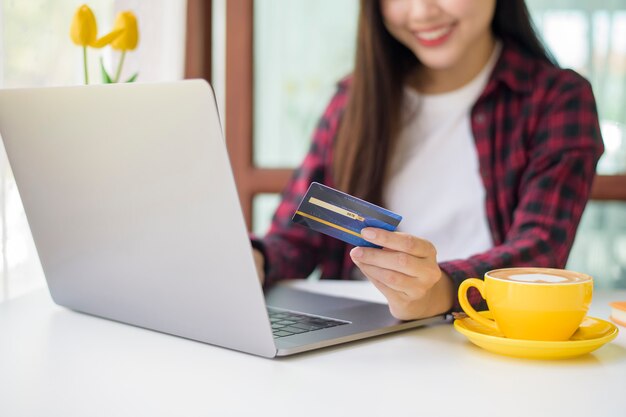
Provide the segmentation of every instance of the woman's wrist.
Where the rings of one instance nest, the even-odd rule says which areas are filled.
[[[450,276],[445,272],[441,270],[442,276],[432,289],[432,295],[430,298],[428,313],[429,316],[433,316],[447,313],[451,310],[454,304],[454,284]]]

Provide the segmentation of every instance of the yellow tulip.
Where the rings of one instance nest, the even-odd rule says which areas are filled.
[[[118,29],[120,30],[113,30],[107,34],[98,39],[89,46],[91,46],[98,49],[103,47],[109,44],[121,35],[123,34],[124,30]]]
[[[112,81],[118,83],[126,51],[133,50],[137,47],[139,34],[138,34],[137,19],[133,13],[129,11],[119,13],[116,19],[114,30],[98,39],[98,33],[96,19],[91,9],[86,5],[82,5],[76,11],[70,29],[70,36],[73,42],[83,48],[83,63],[85,84],[89,83],[87,60],[87,47],[101,48],[109,44],[115,49],[122,51],[115,78]],[[107,82],[111,81],[102,65],[103,74],[105,74]],[[131,81],[136,78],[136,74],[128,80]]]
[[[97,26],[95,17],[90,8],[86,5],[82,5],[77,10],[75,14],[71,25],[70,34],[72,41],[77,45],[85,47],[94,43],[97,38]]]
[[[139,35],[138,30],[137,20],[134,14],[130,11],[119,12],[116,18],[115,24],[113,30],[123,30],[123,33],[114,40],[111,43],[112,48],[117,50],[126,51],[133,50],[137,47]]]
[[[119,81],[125,57],[127,51],[133,50],[137,47],[139,36],[136,16],[130,11],[119,12],[115,20],[114,30],[121,30],[124,32],[110,43],[113,49],[120,50],[121,54],[116,73],[112,81],[116,83]],[[130,78],[133,79],[136,75]]]
[[[96,48],[101,48],[107,45],[121,35],[125,31],[122,29],[114,30],[98,39],[97,36],[97,25],[95,17],[91,9],[86,5],[82,5],[77,10],[73,19],[70,31],[70,35],[73,42],[77,45],[84,47],[88,46]]]

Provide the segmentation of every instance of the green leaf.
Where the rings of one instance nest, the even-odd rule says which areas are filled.
[[[100,64],[102,76],[102,79],[103,83],[108,84],[113,83],[113,82],[105,67],[103,62],[103,58],[101,56],[100,60]]]
[[[126,79],[126,83],[130,83],[135,81],[136,80],[138,76],[138,72],[133,75],[127,80]]]

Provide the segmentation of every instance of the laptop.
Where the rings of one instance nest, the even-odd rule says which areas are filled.
[[[312,293],[279,285],[264,292],[259,282],[212,90],[204,80],[189,80],[170,83],[104,85],[0,90],[0,131],[53,301],[72,310],[268,358],[288,355],[442,321],[444,316],[405,322],[392,317],[386,305]]]

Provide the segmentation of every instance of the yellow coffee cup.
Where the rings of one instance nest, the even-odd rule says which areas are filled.
[[[485,326],[499,331],[507,338],[517,339],[551,341],[561,341],[568,340],[580,325],[587,312],[592,299],[593,287],[593,279],[588,275],[572,271],[548,268],[520,268],[495,269],[486,273],[483,280],[472,278],[463,281],[459,288],[458,295],[461,307],[469,317]],[[475,287],[486,301],[494,320],[489,319],[477,313],[467,300],[467,292],[470,287]]]

